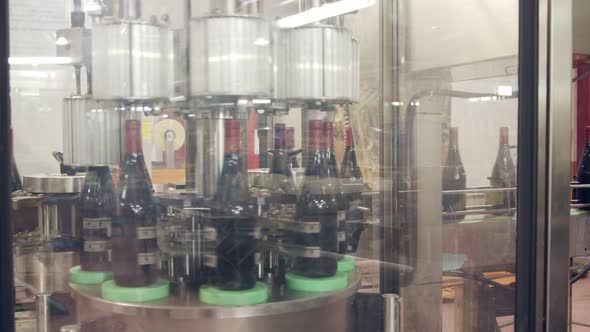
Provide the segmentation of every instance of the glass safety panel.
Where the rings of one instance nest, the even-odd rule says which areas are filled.
[[[60,332],[137,331],[318,331],[453,331],[512,331],[515,311],[517,117],[518,113],[518,1],[350,0],[22,0],[10,2],[11,94],[14,146],[12,182],[17,331]]]

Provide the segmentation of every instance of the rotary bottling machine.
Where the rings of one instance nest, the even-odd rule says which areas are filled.
[[[265,113],[271,128],[274,115],[287,115],[292,108],[301,108],[303,121],[307,109],[319,110],[333,118],[335,108],[357,102],[359,97],[359,50],[353,34],[337,19],[293,29],[280,29],[263,14],[263,4],[255,1],[212,1],[191,6],[190,1],[185,3],[183,29],[173,31],[166,19],[143,15],[141,1],[100,1],[100,9],[86,15],[80,1],[74,1],[70,28],[57,30],[57,56],[72,58],[76,91],[63,101],[63,153],[59,158],[63,174],[24,176],[24,192],[15,197],[15,210],[39,209],[39,223],[20,233],[16,244],[16,274],[20,287],[36,291],[36,331],[192,331],[196,329],[204,331],[347,331],[353,329],[352,300],[360,285],[360,272],[352,270],[345,288],[329,293],[288,292],[284,286],[273,282],[279,255],[318,257],[318,247],[297,247],[282,238],[286,234],[319,232],[320,225],[268,218],[263,209],[268,198],[267,171],[251,171],[250,193],[259,206],[254,228],[259,279],[270,283],[270,299],[265,303],[248,306],[211,306],[199,301],[198,288],[204,281],[206,270],[217,268],[214,247],[218,234],[208,221],[209,208],[207,202],[216,192],[224,155],[224,120],[239,119],[244,128],[251,112]],[[180,190],[165,189],[155,195],[158,205],[158,242],[162,275],[171,281],[171,294],[164,299],[143,303],[119,303],[102,299],[99,286],[69,283],[67,271],[78,263],[80,206],[75,202],[79,197],[86,167],[108,165],[113,169],[122,161],[125,118],[147,118],[161,115],[165,109],[185,119],[186,165],[186,186]],[[159,130],[167,144],[173,144],[181,130]],[[321,1],[305,1],[305,10],[322,5]],[[248,141],[244,130],[243,152]],[[371,219],[367,206],[364,221]],[[373,198],[374,194],[367,190],[366,196]]]
[[[17,292],[27,299],[19,308],[32,311],[35,331],[314,331],[410,331],[494,331],[513,322],[516,243],[514,205],[503,211],[490,211],[481,200],[489,191],[516,191],[512,188],[478,187],[452,191],[441,189],[441,128],[466,114],[451,115],[451,100],[469,101],[474,109],[489,101],[509,110],[519,91],[489,92],[489,86],[510,85],[517,73],[517,51],[509,38],[496,38],[493,47],[474,47],[469,33],[447,21],[461,16],[477,35],[488,36],[491,30],[474,16],[466,18],[461,3],[436,8],[433,1],[411,1],[402,6],[393,1],[356,0],[354,10],[344,10],[325,18],[319,18],[325,11],[352,7],[352,1],[306,0],[273,2],[241,0],[173,1],[167,8],[171,14],[155,16],[153,0],[92,0],[93,10],[87,10],[88,2],[72,1],[71,27],[56,31],[56,56],[67,58],[74,69],[75,91],[63,101],[63,154],[56,153],[62,174],[24,175],[23,190],[13,195]],[[175,167],[174,152],[183,144],[186,151],[182,184],[156,186],[158,261],[161,277],[170,282],[170,295],[159,300],[144,302],[111,301],[102,297],[100,286],[71,283],[67,270],[79,264],[80,238],[80,195],[87,166],[109,166],[114,174],[123,159],[124,123],[129,117],[147,122],[172,115],[181,121],[162,122],[152,132],[145,126],[144,149],[147,153],[153,143],[166,153],[166,167]],[[272,141],[274,123],[296,124],[302,138],[307,136],[307,120],[319,117],[338,123],[352,124],[356,140],[363,148],[365,182],[342,189],[361,194],[360,214],[344,219],[360,235],[343,234],[349,254],[357,259],[344,287],[328,293],[290,291],[281,280],[281,257],[319,257],[319,247],[294,245],[291,239],[298,235],[317,235],[321,228],[318,222],[301,222],[267,213],[272,179],[263,157]],[[269,297],[265,303],[235,306],[209,305],[200,300],[199,289],[218,265],[215,247],[222,237],[212,221],[211,206],[223,168],[226,120],[238,120],[242,155],[259,148],[260,164],[248,167],[248,192],[257,209],[248,235],[255,244],[256,279],[268,285]],[[587,213],[576,211],[570,219],[570,257],[588,255]],[[507,21],[488,21],[500,31],[517,25],[507,13],[515,12],[513,6],[495,2],[486,9]],[[467,209],[449,214],[439,209],[442,196],[467,194]],[[296,187],[301,186],[304,168],[292,168]],[[304,12],[312,21],[294,25]],[[444,43],[455,40],[455,48],[466,52],[453,51]],[[295,145],[306,151],[307,140]],[[449,221],[455,215],[472,216]]]

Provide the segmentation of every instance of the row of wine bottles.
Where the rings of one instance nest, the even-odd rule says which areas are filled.
[[[510,153],[509,138],[508,127],[500,127],[500,135],[499,150],[490,177],[490,184],[492,188],[497,188],[500,190],[487,192],[486,197],[486,203],[492,212],[501,211],[502,214],[512,214],[511,209],[516,207],[516,192],[514,189],[516,186],[516,169]],[[443,168],[443,190],[448,192],[443,193],[443,212],[448,213],[445,218],[448,219],[463,219],[465,215],[460,213],[466,210],[466,194],[460,191],[466,189],[466,173],[460,156],[458,142],[458,129],[454,127],[450,129],[450,140],[447,159]]]
[[[336,163],[334,149],[333,122],[314,119],[308,122],[308,148],[306,160],[305,178],[300,191],[295,186],[291,170],[294,153],[288,144],[288,130],[284,124],[276,124],[274,130],[274,148],[270,153],[272,159],[270,163],[271,184],[269,188],[270,196],[265,203],[264,209],[270,217],[276,217],[303,222],[318,222],[320,226],[319,233],[298,233],[294,235],[294,244],[300,247],[317,247],[321,253],[319,257],[295,257],[287,265],[285,257],[281,257],[279,269],[288,270],[305,277],[325,277],[335,275],[337,266],[337,259],[332,255],[345,250],[344,246],[338,247],[345,241],[344,230],[347,212],[352,201],[360,196],[360,193],[346,193],[343,189],[346,179],[360,181],[361,175],[357,163],[350,129],[347,129],[347,146],[345,155],[340,172]],[[222,173],[219,180],[217,194],[214,200],[217,229],[219,240],[216,251],[217,259],[217,285],[223,289],[238,290],[254,287],[256,273],[254,264],[255,240],[252,235],[252,204],[245,186],[246,177],[238,142],[239,122],[235,120],[225,120],[225,154]]]
[[[82,198],[82,231],[83,247],[80,258],[82,271],[112,271],[116,285],[123,287],[138,287],[150,285],[156,281],[158,260],[156,230],[156,210],[152,190],[152,186],[145,162],[142,149],[141,124],[140,120],[127,120],[125,124],[125,154],[116,190],[108,166],[88,167]],[[109,260],[109,249],[113,251]]]
[[[156,225],[156,212],[151,183],[141,148],[141,123],[137,120],[127,120],[125,127],[125,155],[116,189],[108,166],[89,167],[84,186],[82,202],[83,223],[82,228],[83,249],[81,255],[81,268],[85,271],[112,271],[115,284],[124,287],[140,287],[149,285],[156,281],[158,260]],[[330,276],[336,273],[337,260],[330,253],[345,252],[345,221],[352,202],[360,199],[360,191],[344,189],[347,185],[362,182],[354,148],[351,128],[346,129],[346,150],[340,171],[335,160],[333,129],[333,122],[311,119],[308,124],[308,148],[305,179],[300,191],[296,190],[291,171],[293,153],[288,145],[288,131],[284,124],[275,125],[275,141],[270,172],[272,177],[271,196],[264,208],[270,213],[300,221],[317,221],[321,226],[320,232],[315,234],[297,233],[294,240],[295,244],[305,247],[319,247],[322,254],[318,257],[294,257],[291,268],[294,273],[310,277]],[[210,222],[217,232],[215,271],[210,281],[222,289],[233,290],[253,288],[256,281],[255,253],[257,249],[255,235],[256,219],[258,208],[256,199],[251,197],[248,189],[244,155],[241,150],[241,120],[225,120],[224,160],[215,195],[208,203],[211,210]]]

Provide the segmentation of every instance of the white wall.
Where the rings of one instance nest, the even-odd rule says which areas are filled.
[[[62,101],[73,89],[72,81],[73,70],[68,66],[46,65],[12,65],[11,70],[12,122],[14,130],[14,142],[15,158],[21,174],[59,171],[58,164],[51,155],[51,151],[60,151],[62,147],[62,132],[61,121]],[[55,57],[55,30],[67,26],[69,19],[64,0],[19,0],[10,2],[10,23],[11,57]]]
[[[459,128],[459,147],[462,159],[466,172],[468,187],[489,186],[489,178],[496,158],[499,144],[499,127],[509,127],[509,140],[511,145],[517,145],[517,121],[518,99],[508,99],[500,101],[471,101],[467,99],[451,98],[451,126]],[[452,83],[452,88],[455,90],[495,94],[498,86],[511,86],[515,92],[518,88],[518,80],[516,75],[458,82]],[[516,148],[511,151],[515,162]]]

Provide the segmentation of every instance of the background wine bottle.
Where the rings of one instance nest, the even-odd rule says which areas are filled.
[[[225,120],[224,126],[225,130],[224,157],[222,171],[218,181],[218,187],[214,197],[213,224],[217,232],[217,242],[215,248],[215,252],[217,259],[215,270],[211,282],[222,290],[242,290],[254,287],[256,282],[256,266],[255,261],[256,243],[253,235],[254,229],[252,216],[254,208],[250,201],[247,183],[247,176],[241,151],[241,129],[240,120]]]
[[[516,187],[516,169],[510,153],[508,130],[508,127],[500,127],[500,140],[499,149],[490,179],[491,186],[495,188],[511,188]],[[486,195],[486,204],[491,206],[492,209],[508,209],[516,207],[516,192],[514,189],[509,191],[505,191],[491,192]],[[499,214],[513,214],[514,212],[507,211],[506,213],[503,212]]]
[[[339,243],[340,248],[339,252],[343,254],[356,251],[361,234],[365,227],[362,222],[364,216],[361,207],[362,203],[360,201],[364,187],[362,179],[362,173],[357,161],[352,129],[350,125],[345,126],[345,151],[340,170],[340,178],[342,179],[343,195],[345,200],[348,204],[346,211],[345,221],[340,228],[344,234],[345,240]]]
[[[292,205],[296,203],[296,191],[292,173],[290,167],[290,156],[286,146],[286,142],[287,132],[284,124],[275,124],[274,133],[274,148],[272,152],[272,159],[270,171],[271,179],[269,203],[275,207],[270,212],[275,214],[277,207],[287,213],[294,213],[294,205],[290,210],[287,205]],[[286,209],[290,211],[284,211]]]
[[[117,195],[118,200],[112,228],[112,264],[114,280],[119,287],[140,287],[152,285],[157,279],[157,272],[158,257],[157,248],[155,206],[153,201],[152,186],[144,159],[142,147],[141,124],[140,120],[126,120],[125,127],[125,155],[120,177],[118,182]]]
[[[342,252],[346,246],[346,236],[344,228],[346,221],[346,213],[351,203],[346,199],[346,195],[343,191],[343,182],[339,176],[338,168],[335,155],[334,132],[334,121],[328,120],[324,122],[324,137],[323,148],[325,156],[324,156],[327,166],[323,168],[324,173],[321,177],[333,179],[332,181],[326,181],[327,189],[329,191],[335,191],[338,193],[336,197],[338,209],[337,215],[338,229],[337,233],[339,252]]]
[[[83,248],[80,254],[80,261],[81,269],[85,271],[110,271],[109,251],[110,247],[109,243],[110,237],[113,213],[115,208],[115,191],[110,171],[108,166],[92,166],[87,169],[82,195],[82,234]]]
[[[289,166],[292,168],[299,168],[299,162],[295,150],[295,128],[293,127],[287,127],[286,130],[286,149],[290,156],[289,162]]]
[[[295,237],[295,244],[302,247],[320,247],[320,257],[303,257],[299,256],[294,259],[293,273],[307,277],[327,277],[336,274],[337,260],[325,253],[335,253],[338,249],[337,233],[338,225],[337,217],[339,205],[337,198],[338,192],[333,178],[327,177],[329,164],[326,158],[326,143],[322,136],[324,127],[322,120],[311,119],[308,123],[308,153],[305,174],[300,196],[297,203],[297,220],[304,222],[320,222],[320,233],[309,234],[297,233]]]
[[[590,126],[585,127],[586,143],[585,148],[578,168],[577,179],[580,184],[590,184]],[[590,203],[590,188],[579,188],[577,192],[578,202],[584,204]]]
[[[443,190],[461,190],[466,188],[466,175],[459,151],[458,140],[458,128],[452,127],[450,130],[450,140],[446,162],[443,168],[442,180]],[[443,212],[453,213],[459,211],[464,211],[466,207],[466,194],[442,194],[443,204]],[[464,215],[454,215],[443,218],[457,220],[464,219]]]

